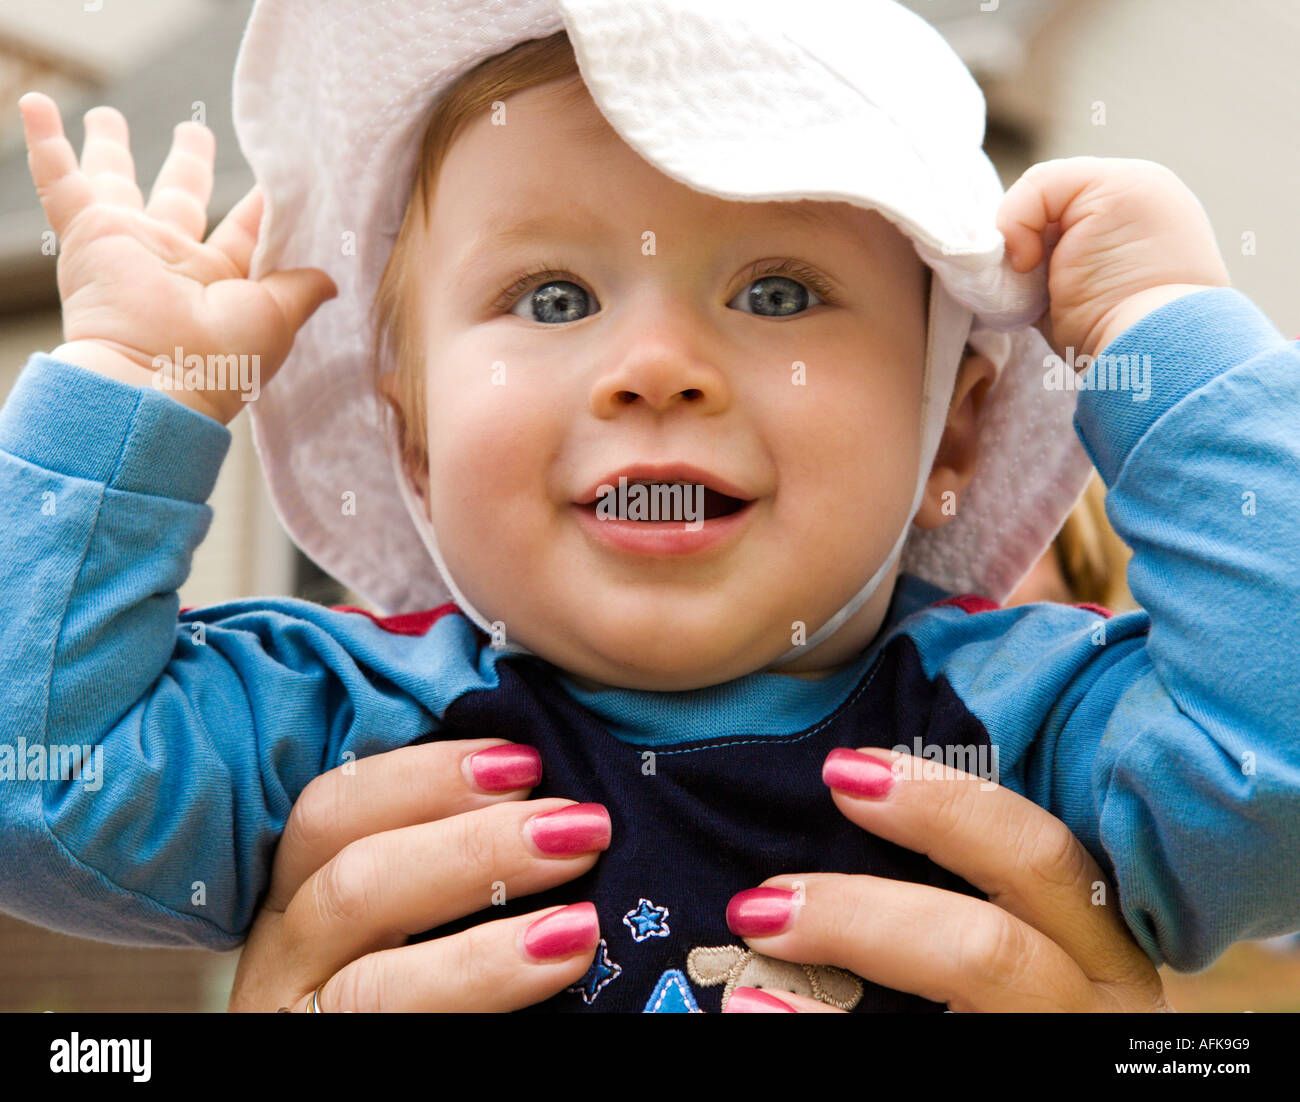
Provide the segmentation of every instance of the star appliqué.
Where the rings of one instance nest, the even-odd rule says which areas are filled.
[[[582,995],[584,1002],[590,1005],[606,985],[622,973],[622,967],[610,960],[606,940],[602,938],[599,942],[593,964],[577,985],[566,989],[570,992]]]
[[[626,914],[623,918],[623,923],[631,930],[634,941],[641,942],[650,937],[667,937],[670,931],[667,921],[669,914],[669,909],[665,907],[657,907],[649,899],[641,898],[637,907]]]

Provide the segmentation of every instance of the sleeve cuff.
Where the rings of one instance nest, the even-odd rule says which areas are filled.
[[[38,352],[31,355],[0,413],[0,449],[42,468],[70,477],[101,483],[114,489],[201,503],[210,496],[232,437],[227,427],[147,387],[135,387]]]
[[[1114,483],[1127,458],[1144,434],[1161,416],[1189,394],[1285,339],[1248,297],[1233,288],[1214,288],[1188,294],[1156,310],[1127,329],[1100,353],[1078,381],[1080,391],[1074,419],[1076,432],[1108,487]]]

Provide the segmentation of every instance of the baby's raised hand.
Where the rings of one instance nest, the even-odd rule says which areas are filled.
[[[1230,285],[1229,278],[1206,213],[1193,193],[1169,169],[1148,160],[1082,157],[1042,162],[1030,168],[1005,194],[996,223],[1006,239],[1008,255],[1016,271],[1030,271],[1043,257],[1045,233],[1059,237],[1049,263],[1051,340],[1058,354],[1072,346],[1077,354],[1096,355],[1124,330],[1160,306],[1193,291]]]
[[[136,182],[125,118],[112,107],[98,106],[85,114],[85,140],[80,166],[63,130],[57,105],[48,96],[30,92],[20,100],[30,170],[48,221],[59,241],[58,278],[65,341],[52,355],[136,386],[156,384],[155,356],[174,360],[177,347],[185,358],[257,356],[259,389],[287,358],[297,331],[318,306],[338,292],[330,278],[317,268],[277,271],[256,282],[247,278],[262,213],[261,195],[255,187],[203,242],[213,181],[214,137],[207,128],[195,122],[180,123],[147,205]],[[247,392],[232,384],[205,390],[206,372],[191,377],[199,386],[163,390],[174,399],[225,424],[239,412]]]

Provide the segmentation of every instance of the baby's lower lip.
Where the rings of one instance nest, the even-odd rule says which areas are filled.
[[[688,556],[715,549],[734,538],[747,525],[757,502],[750,501],[730,514],[690,524],[679,521],[637,521],[599,517],[591,506],[573,505],[577,519],[586,534],[601,547],[639,556],[660,557]]]

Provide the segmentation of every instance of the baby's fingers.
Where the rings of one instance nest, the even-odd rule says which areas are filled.
[[[252,254],[257,243],[263,209],[263,198],[259,187],[255,185],[228,213],[209,236],[207,243],[225,254],[235,265],[244,278],[248,277]]]
[[[998,211],[997,226],[1006,242],[1008,256],[1016,272],[1028,272],[1040,262],[1045,250],[1043,235],[1051,224],[1059,222],[1062,233],[1076,220],[1066,214],[1074,202],[1097,178],[1096,158],[1079,157],[1042,162],[1032,166],[1006,192]]]
[[[202,240],[207,224],[207,210],[213,188],[213,164],[215,153],[215,138],[208,128],[196,122],[184,122],[175,127],[172,147],[156,179],[145,213],[158,220],[171,223],[194,240]]]
[[[91,182],[97,201],[142,210],[144,205],[143,196],[136,182],[134,163],[130,150],[127,122],[122,113],[106,104],[91,109],[84,116],[85,137],[80,167],[82,175]]]
[[[319,269],[302,268],[278,270],[264,277],[258,282],[273,298],[286,322],[289,334],[295,334],[315,311],[324,303],[338,294],[337,286],[326,272]]]
[[[30,172],[48,222],[57,236],[62,237],[67,226],[78,213],[94,201],[93,188],[80,170],[75,152],[64,133],[58,108],[52,99],[41,93],[29,92],[18,100],[23,123]]]

